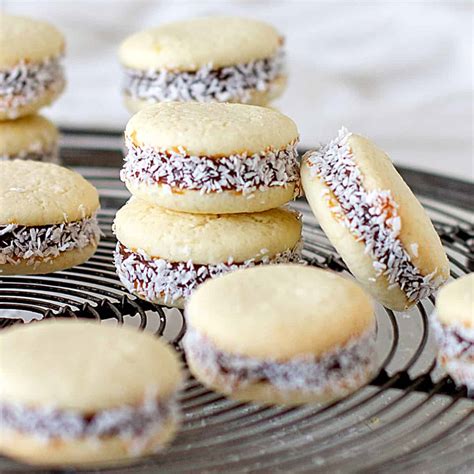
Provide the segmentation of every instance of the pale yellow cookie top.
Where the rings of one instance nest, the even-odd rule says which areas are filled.
[[[191,260],[199,264],[214,264],[227,262],[231,256],[234,262],[241,262],[253,258],[260,259],[265,256],[271,257],[279,253],[294,247],[300,241],[302,224],[295,213],[284,208],[280,208],[258,213],[246,214],[213,215],[180,213],[164,209],[133,197],[117,214],[114,223],[114,230],[118,240],[130,250],[143,249],[149,256],[162,258],[175,262]]]
[[[44,21],[25,17],[8,15],[0,13],[0,69],[6,69],[16,65],[21,61],[30,62],[40,62],[51,57],[57,57],[63,53],[65,45],[63,35],[53,26],[49,23]]]
[[[186,307],[186,315],[188,327],[195,329],[201,334],[207,336],[215,347],[227,353],[252,357],[282,360],[300,355],[312,354],[317,357],[336,349],[373,328],[375,317],[371,300],[357,284],[332,272],[301,265],[270,265],[241,270],[205,282],[191,296]]]
[[[73,171],[55,164],[21,160],[0,161],[0,225],[15,224],[30,226],[49,225],[80,220],[90,216],[96,212],[99,206],[99,199],[97,190],[79,174]]]
[[[128,327],[119,327],[102,323],[71,320],[37,322],[8,329],[0,334],[0,401],[21,403],[33,407],[42,407],[46,406],[83,411],[88,413],[109,408],[139,404],[147,398],[164,399],[174,394],[181,382],[180,366],[177,355],[170,347],[151,334]]]
[[[246,152],[250,154],[258,153],[269,149],[278,150],[299,138],[296,125],[291,119],[277,111],[269,108],[250,105],[221,103],[167,102],[152,105],[143,109],[132,117],[126,127],[125,134],[135,145],[144,146],[165,150],[175,150],[179,147],[184,148],[189,155],[204,156],[217,158]]]
[[[449,283],[440,290],[436,300],[436,309],[439,320],[443,323],[448,324],[459,324],[468,328],[474,329],[474,273],[471,273]]]
[[[248,63],[252,61],[269,57],[275,54],[283,42],[282,38],[274,27],[266,23],[251,19],[232,17],[222,17],[217,16],[185,20],[167,24],[133,34],[123,41],[119,50],[119,58],[124,66],[136,69],[147,70],[193,71],[209,64],[214,68]]]
[[[22,152],[37,152],[48,151],[56,146],[58,138],[58,130],[52,122],[40,115],[31,115],[19,119],[7,121],[0,121],[0,156],[14,156]]]

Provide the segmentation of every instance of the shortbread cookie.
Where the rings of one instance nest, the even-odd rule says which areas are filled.
[[[293,121],[279,112],[267,108],[238,104],[210,104],[169,102],[148,107],[132,117],[126,128],[125,134],[128,151],[121,177],[132,194],[163,207],[176,211],[209,214],[257,212],[281,206],[295,197],[298,192],[299,174],[299,164],[297,158],[298,131]]]
[[[121,281],[130,292],[151,302],[181,307],[197,286],[206,280],[238,269],[259,265],[301,261],[301,222],[297,213],[284,209],[274,209],[260,213],[225,215],[196,215],[169,211],[133,197],[117,214],[114,225],[114,230],[118,240],[115,256],[115,265]]]
[[[100,235],[96,214],[99,207],[98,193],[95,188],[77,173],[54,164],[30,161],[14,160],[0,162],[0,274],[42,274],[64,269],[83,263],[93,255],[97,247]]]
[[[286,83],[286,74],[284,65],[283,39],[273,27],[265,23],[250,19],[226,17],[212,17],[179,21],[133,34],[122,43],[119,53],[120,60],[125,69],[125,78],[123,89],[125,103],[131,112],[135,112],[150,104],[167,101],[234,102],[264,105],[281,95]]]
[[[177,392],[182,382],[180,364],[174,351],[154,336],[135,329],[74,320],[36,322],[6,330],[0,334],[0,453],[33,464],[58,465],[80,465],[86,463],[123,461],[158,452],[171,441],[178,426]]]
[[[332,272],[301,265],[279,265],[244,269],[205,283],[194,292],[185,309],[187,328],[184,343],[187,362],[193,375],[206,386],[238,400],[275,404],[296,404],[310,402],[327,402],[344,397],[369,382],[376,368],[375,347],[376,326],[373,306],[370,299],[357,284]]]
[[[305,154],[302,165],[302,184],[308,201],[322,228],[353,274],[371,293],[387,307],[399,311],[404,310],[433,293],[449,277],[449,264],[445,251],[429,217],[415,196],[398,173],[387,155],[366,138],[342,129],[337,137],[328,144]]]

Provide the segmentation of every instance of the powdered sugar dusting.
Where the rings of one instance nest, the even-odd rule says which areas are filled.
[[[377,277],[383,275],[387,278],[389,285],[398,285],[405,293],[410,302],[416,302],[430,295],[443,283],[444,279],[435,271],[428,275],[422,275],[412,262],[411,258],[398,237],[400,232],[402,223],[397,211],[398,206],[389,190],[366,191],[362,183],[362,175],[354,160],[348,141],[351,134],[343,127],[336,138],[328,144],[306,153],[304,159],[310,168],[312,175],[321,178],[332,192],[336,199],[332,198],[328,191],[326,198],[333,214],[360,241],[364,242],[366,253],[371,256]]]
[[[296,140],[280,150],[268,150],[250,155],[245,153],[232,155],[218,159],[212,159],[208,157],[188,155],[184,149],[173,151],[162,149],[158,149],[148,146],[140,147],[134,144],[130,138],[126,138],[126,145],[128,149],[123,169],[120,174],[121,180],[125,182],[130,181],[152,185],[157,183],[180,189],[197,190],[204,194],[230,190],[250,194],[258,190],[265,191],[272,187],[285,187],[292,183],[297,184],[295,193],[299,193],[299,168],[297,146]]]
[[[243,103],[250,103],[252,91],[266,92],[272,88],[272,82],[284,73],[284,50],[280,50],[273,56],[268,58],[256,60],[249,63],[226,67],[214,70],[212,64],[205,65],[195,72],[176,72],[164,70],[150,70],[146,71],[128,68],[125,69],[124,93],[136,99],[145,100],[151,103],[167,101],[191,101],[208,102],[212,101],[225,102],[233,101]]]
[[[63,67],[61,61],[63,57],[53,57],[38,63],[29,63],[22,61],[10,69],[0,69],[0,112],[7,112],[10,118],[16,118],[18,114],[17,109],[27,105],[35,101],[44,93],[48,90],[60,90],[63,86],[65,81]]]
[[[151,258],[147,253],[140,249],[132,251],[118,242],[114,256],[114,260],[118,276],[127,290],[132,293],[151,301],[158,301],[162,300],[166,303],[172,303],[182,298],[186,299],[196,287],[208,278],[214,278],[229,272],[244,268],[248,268],[260,264],[301,263],[301,251],[302,245],[300,241],[294,248],[286,250],[273,256],[269,256],[265,251],[254,257],[243,262],[235,263],[230,256],[227,262],[210,265],[201,265],[195,264],[190,260],[186,262],[170,262],[162,258]]]
[[[26,261],[28,265],[35,265],[52,260],[64,252],[75,249],[81,249],[99,241],[100,231],[96,216],[92,216],[79,221],[46,226],[32,227],[18,225],[14,224],[0,225],[0,264],[18,264]]]
[[[298,356],[285,361],[281,361],[273,359],[260,359],[221,352],[207,337],[191,327],[188,328],[183,342],[187,358],[192,358],[211,377],[225,383],[230,391],[244,387],[254,382],[265,381],[282,390],[299,390],[316,393],[323,393],[327,388],[331,390],[357,388],[366,380],[367,372],[373,372],[375,365],[375,324],[362,337],[352,340],[344,346],[335,348],[319,359],[310,354]]]

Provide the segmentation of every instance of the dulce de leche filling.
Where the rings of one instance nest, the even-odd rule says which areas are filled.
[[[14,224],[0,225],[0,264],[9,264],[16,265],[25,261],[30,265],[49,261],[70,250],[81,249],[98,242],[100,237],[100,231],[96,216],[92,216],[81,220],[67,223],[41,226],[26,226]]]
[[[0,69],[0,111],[12,112],[12,119],[15,115],[15,109],[26,105],[37,100],[40,95],[50,90],[58,90],[62,88],[64,84],[64,73],[61,61],[62,57],[53,57],[39,63],[28,63],[23,61],[9,69]]]
[[[209,157],[189,155],[184,149],[180,148],[173,150],[162,150],[147,146],[138,146],[130,138],[126,138],[126,145],[128,150],[120,176],[122,181],[140,184],[154,185],[159,184],[169,187],[170,191],[183,190],[196,190],[204,194],[229,191],[245,194],[250,194],[256,191],[265,191],[274,187],[286,187],[291,184],[295,184],[295,194],[299,193],[299,168],[297,146],[297,139],[280,150],[268,150],[250,155],[246,153],[232,155],[214,159]]]
[[[312,355],[302,355],[284,361],[260,359],[226,353],[220,350],[205,336],[193,328],[188,328],[183,342],[188,360],[192,358],[208,375],[228,385],[229,391],[254,383],[268,383],[282,390],[299,390],[319,392],[324,390],[328,387],[332,389],[355,387],[360,385],[361,381],[365,381],[368,373],[373,371],[375,364],[375,326],[366,332],[363,336],[318,358]]]
[[[65,410],[49,407],[31,407],[16,403],[0,402],[0,423],[1,427],[47,439],[58,438],[108,437],[113,436],[119,436],[128,438],[139,437],[153,432],[168,420],[176,417],[178,413],[176,400],[174,398],[166,401],[148,400],[138,406],[124,406],[85,414],[74,410]]]
[[[162,258],[149,256],[142,250],[132,251],[118,241],[114,256],[115,266],[120,280],[127,290],[150,301],[163,301],[168,304],[181,298],[188,298],[195,288],[209,278],[213,278],[238,269],[251,267],[259,264],[296,263],[301,262],[301,242],[297,243],[294,248],[286,250],[273,256],[269,256],[263,248],[260,255],[242,262],[234,262],[231,258],[226,262],[215,264],[200,264],[194,263],[190,260],[186,262],[172,262]]]
[[[236,101],[240,103],[247,103],[251,101],[253,91],[265,92],[271,89],[273,81],[282,76],[284,72],[284,52],[280,50],[273,56],[248,63],[220,68],[213,68],[212,64],[205,65],[196,71],[189,71],[177,72],[166,70],[154,70],[150,71],[126,68],[123,89],[125,94],[137,99],[149,101],[150,103],[168,101],[188,101],[209,102],[214,101],[223,102]]]

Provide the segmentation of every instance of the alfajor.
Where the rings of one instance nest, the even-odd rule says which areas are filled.
[[[436,310],[431,316],[431,324],[438,347],[438,362],[451,376],[457,384],[466,386],[469,390],[474,391],[474,272],[450,283],[441,289],[436,300]]]
[[[251,19],[227,17],[209,17],[174,22],[133,34],[120,45],[119,56],[125,72],[123,91],[125,102],[130,111],[135,112],[150,104],[167,101],[234,102],[264,105],[281,95],[286,83],[286,74],[284,66],[283,38],[271,25]]]
[[[45,118],[39,115],[31,115],[13,120],[0,122],[0,161],[5,160],[20,159],[37,161],[58,162],[58,131],[54,124]]]
[[[51,104],[60,94],[64,88],[65,82],[62,61],[65,46],[63,35],[53,26],[46,22],[34,19],[0,13],[0,120],[15,118],[33,113],[42,107]]]
[[[98,193],[95,188],[77,173],[54,164],[30,161],[14,160],[0,162],[0,274],[35,274],[48,273],[67,268],[83,263],[92,256],[97,247],[100,235],[96,214],[99,207]]]
[[[241,270],[205,283],[194,292],[185,308],[187,327],[184,344],[187,363],[194,376],[207,387],[239,400],[273,404],[297,404],[309,402],[329,402],[352,393],[370,380],[376,368],[375,351],[376,325],[373,306],[370,299],[357,284],[332,272],[300,265],[275,265]]]
[[[281,208],[253,214],[210,215],[179,213],[158,207],[133,197],[116,215],[114,229],[118,242],[115,254],[116,269],[122,283],[132,293],[151,302],[181,307],[197,286],[206,280],[242,268],[265,264],[296,262],[301,260],[301,234],[302,224],[297,213]]]
[[[293,121],[277,111],[262,107],[238,104],[212,104],[167,102],[151,106],[139,112],[128,122],[125,133],[126,145],[128,149],[121,177],[132,194],[163,207],[183,212],[217,214],[224,213],[257,212],[281,206],[295,197],[298,192],[299,168],[297,148],[298,132]]]
[[[337,137],[326,145],[306,153],[303,159],[301,171],[302,183],[307,199],[322,228],[353,274],[372,294],[386,306],[394,310],[402,311],[433,293],[449,277],[449,264],[440,240],[425,210],[398,173],[387,155],[366,138],[341,129]]]
[[[0,333],[0,453],[31,464],[56,465],[80,465],[84,463],[123,461],[139,456],[155,453],[165,447],[175,435],[179,421],[177,394],[182,382],[180,364],[174,351],[154,336],[134,329],[68,319],[60,321],[47,321],[18,326]]]

